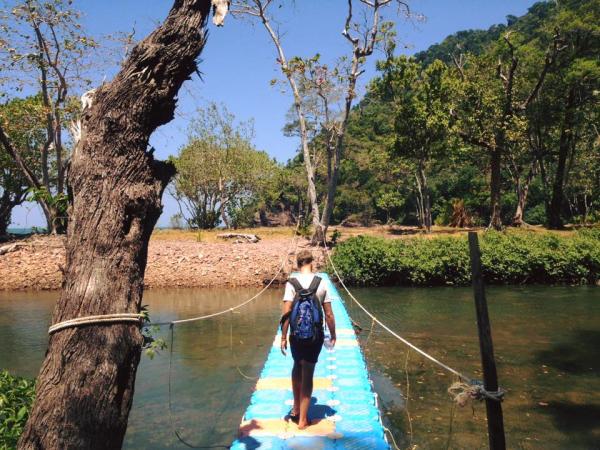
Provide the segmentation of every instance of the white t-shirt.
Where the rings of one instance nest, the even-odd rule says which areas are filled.
[[[326,283],[322,280],[320,283],[316,293],[317,297],[321,303],[327,303],[332,302],[326,287]],[[315,275],[311,273],[300,273],[294,276],[299,282],[303,288],[308,289]],[[296,293],[294,286],[290,282],[286,282],[285,291],[283,301],[293,301]]]

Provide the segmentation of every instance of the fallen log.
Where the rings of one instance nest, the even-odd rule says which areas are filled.
[[[226,239],[236,239],[236,242],[240,243],[243,242],[256,243],[260,241],[260,238],[256,235],[252,234],[232,233],[223,233],[217,235],[217,238]]]
[[[15,243],[6,245],[0,247],[0,255],[3,255],[14,251],[18,249],[19,248],[24,246],[24,244],[20,243]]]

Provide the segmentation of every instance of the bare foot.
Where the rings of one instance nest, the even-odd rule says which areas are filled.
[[[294,409],[291,409],[286,418],[295,423],[298,423],[299,419],[299,417],[298,412],[294,411]]]
[[[312,425],[312,422],[310,421],[299,421],[298,424],[298,428],[299,430],[303,430]]]

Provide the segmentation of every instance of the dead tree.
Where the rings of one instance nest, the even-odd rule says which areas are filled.
[[[172,120],[180,87],[197,70],[196,61],[206,41],[205,27],[211,4],[211,0],[176,0],[163,24],[135,47],[113,81],[99,87],[94,93],[91,106],[84,110],[81,125],[81,138],[74,151],[68,176],[71,197],[65,267],[62,292],[52,317],[53,324],[78,317],[116,313],[136,313],[140,311],[149,237],[161,212],[161,197],[165,187],[176,171],[171,164],[155,160],[147,150],[149,137],[156,128]],[[141,353],[142,338],[138,324],[117,323],[64,329],[50,336],[48,348],[37,382],[35,403],[19,443],[19,449],[114,449],[122,446],[133,396],[135,376]]]
[[[357,81],[364,72],[364,64],[378,46],[385,42],[390,23],[382,21],[382,14],[385,8],[395,5],[408,16],[410,10],[407,2],[400,0],[347,0],[347,9],[342,35],[350,44],[349,66],[343,80],[344,102],[336,120],[330,120],[325,113],[323,130],[327,136],[327,168],[326,191],[324,198],[319,200],[317,187],[318,165],[316,151],[310,152],[315,142],[311,142],[307,121],[308,109],[301,87],[303,70],[298,71],[292,59],[286,56],[280,32],[274,25],[276,21],[272,10],[281,5],[271,0],[233,0],[232,5],[232,14],[246,15],[254,18],[262,24],[275,47],[277,55],[277,62],[293,96],[293,108],[297,118],[301,147],[307,178],[307,195],[312,216],[313,234],[311,241],[313,245],[323,243],[333,210],[345,142],[344,141],[353,103],[357,95]],[[361,15],[365,23],[356,23],[354,8],[356,3],[362,5]],[[328,111],[329,107],[326,103],[323,110]]]

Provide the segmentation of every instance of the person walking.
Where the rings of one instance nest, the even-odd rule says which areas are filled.
[[[289,414],[289,419],[297,423],[299,429],[303,429],[310,425],[308,418],[308,412],[312,397],[314,369],[324,343],[324,331],[323,322],[327,324],[330,335],[328,347],[333,348],[336,341],[335,320],[331,305],[331,300],[326,285],[313,271],[313,256],[311,250],[302,250],[297,256],[298,274],[286,283],[283,301],[283,314],[281,320],[281,351],[285,356],[288,348],[288,330],[289,332],[289,343],[294,363],[291,376],[294,400],[293,406]]]

